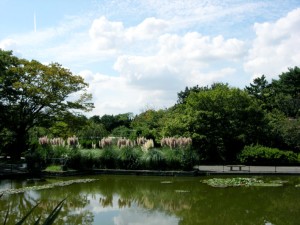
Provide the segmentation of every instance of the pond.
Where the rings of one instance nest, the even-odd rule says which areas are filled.
[[[275,177],[259,177],[259,179],[270,181],[275,180],[284,181],[282,186],[254,187],[232,187],[220,188],[210,186],[202,181],[212,178],[208,176],[204,177],[159,177],[99,175],[99,176],[80,177],[47,179],[43,181],[21,180],[0,180],[0,191],[7,189],[29,186],[52,185],[54,182],[89,178],[98,180],[84,183],[73,183],[69,185],[37,190],[34,188],[18,194],[4,194],[0,200],[0,224],[3,224],[6,212],[10,208],[10,224],[14,224],[14,220],[21,219],[37,202],[41,202],[27,222],[32,225],[33,219],[41,215],[44,219],[50,212],[62,199],[67,198],[55,224],[90,224],[105,225],[109,224],[122,225],[128,224],[159,225],[184,224],[188,225],[201,224],[209,225],[214,224],[232,225],[236,224],[241,225],[280,225],[299,224],[300,200],[300,187],[296,187],[300,182],[300,177],[295,176]]]

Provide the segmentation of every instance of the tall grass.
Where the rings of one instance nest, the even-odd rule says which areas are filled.
[[[67,160],[66,166],[71,169],[81,170],[94,169],[140,169],[163,170],[173,170],[192,169],[197,159],[196,154],[191,149],[191,139],[185,138],[165,138],[161,141],[163,148],[154,148],[154,144],[153,140],[140,137],[135,140],[131,140],[123,138],[115,139],[109,137],[101,139],[99,142],[100,149],[84,149],[78,148],[79,144],[77,141],[76,137],[69,138],[68,145],[52,143],[64,143],[62,140],[58,139],[54,142],[44,136],[40,141],[40,148],[46,152],[40,155],[44,156],[42,157],[63,158]],[[48,165],[52,162],[48,159]]]

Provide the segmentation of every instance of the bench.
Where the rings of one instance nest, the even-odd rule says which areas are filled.
[[[237,171],[235,170],[234,169],[234,168],[238,168],[239,171],[241,171],[243,167],[246,167],[246,165],[227,165],[225,166],[230,168],[230,171]]]

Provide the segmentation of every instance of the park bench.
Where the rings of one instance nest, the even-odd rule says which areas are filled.
[[[242,168],[247,166],[245,165],[227,165],[225,166],[230,168],[230,171],[235,171],[235,168],[238,168],[239,171],[242,171]]]

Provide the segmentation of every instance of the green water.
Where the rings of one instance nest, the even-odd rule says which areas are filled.
[[[28,191],[20,194],[4,195],[0,200],[0,224],[2,224],[8,207],[10,210],[10,224],[14,224],[13,221],[21,218],[37,201],[41,203],[29,219],[27,224],[32,224],[34,219],[41,215],[44,219],[61,199],[68,197],[55,224],[91,224],[104,225],[108,224],[123,225],[127,224],[160,225],[182,224],[193,225],[197,224],[214,225],[222,224],[235,225],[279,225],[300,224],[300,189],[294,186],[300,183],[300,177],[291,176],[281,177],[263,177],[267,180],[283,180],[288,181],[281,187],[240,187],[214,188],[200,182],[211,177],[153,177],[131,176],[93,176],[88,178],[100,179],[90,183],[73,184],[68,186],[36,191]],[[0,191],[5,189],[46,184],[69,179],[77,179],[73,178],[49,179],[37,182],[4,180],[0,181]]]

